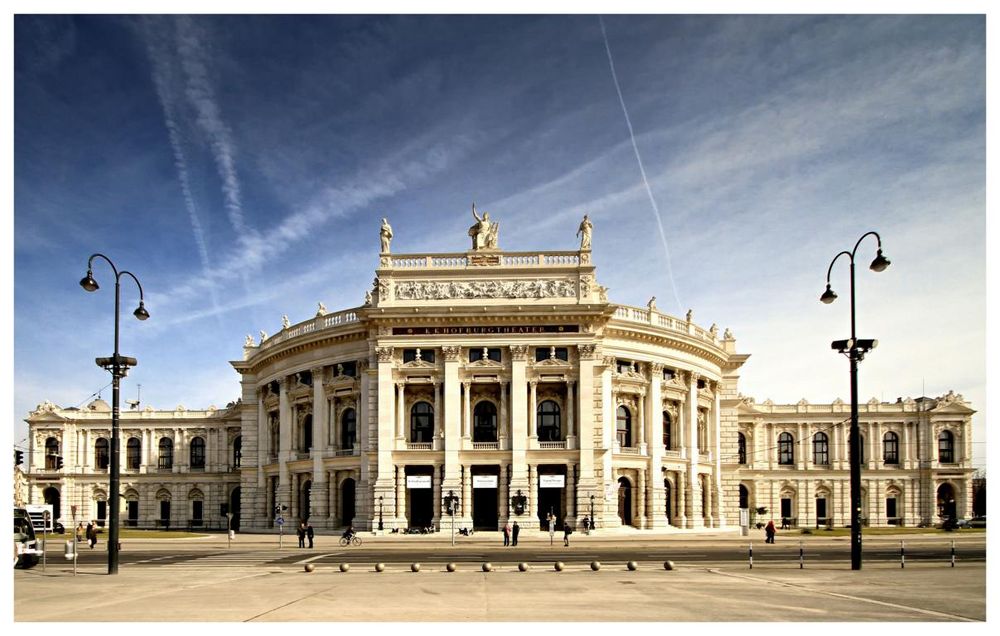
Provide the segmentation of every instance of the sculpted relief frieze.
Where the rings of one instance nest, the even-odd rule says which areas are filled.
[[[571,281],[551,279],[531,279],[533,280],[445,281],[410,281],[396,283],[395,296],[397,300],[441,300],[464,299],[505,298],[576,298],[576,287]]]

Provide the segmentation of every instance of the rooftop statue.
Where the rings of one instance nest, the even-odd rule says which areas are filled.
[[[496,249],[497,245],[498,223],[490,220],[488,211],[484,211],[481,218],[477,213],[474,202],[472,208],[473,215],[477,223],[470,228],[468,234],[472,238],[473,246],[473,250],[488,249]]]
[[[581,236],[581,243],[580,250],[591,250],[592,223],[589,221],[589,217],[586,213],[578,229],[577,236]]]
[[[390,252],[390,243],[393,236],[392,229],[386,218],[382,218],[382,223],[380,231],[381,247],[381,253],[386,254]]]

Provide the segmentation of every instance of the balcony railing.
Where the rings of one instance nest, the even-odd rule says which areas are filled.
[[[640,455],[640,447],[625,447],[618,447],[617,450],[620,454],[629,455]]]
[[[539,441],[539,449],[545,450],[554,449],[566,449],[566,440],[560,441]]]
[[[407,450],[432,450],[432,442],[406,442],[406,446]]]
[[[472,444],[473,450],[499,450],[499,442],[473,442]]]

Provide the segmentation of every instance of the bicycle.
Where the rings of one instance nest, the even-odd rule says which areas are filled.
[[[359,536],[355,535],[349,538],[347,537],[341,537],[339,542],[341,547],[345,547],[349,545],[360,546],[362,545],[362,540]]]

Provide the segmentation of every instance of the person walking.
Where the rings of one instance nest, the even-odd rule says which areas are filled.
[[[584,530],[586,534],[589,534],[590,528],[589,523],[590,525],[590,521],[588,516],[585,516],[582,521],[582,525]]]
[[[308,538],[309,548],[314,548],[314,530],[310,523],[306,523],[306,537]]]
[[[306,526],[305,522],[301,522],[297,530],[298,544],[298,548],[305,548]]]
[[[84,527],[81,521],[76,528],[75,532],[76,542],[79,543],[84,541]]]
[[[511,546],[517,546],[518,538],[519,533],[520,529],[517,521],[514,521],[511,532]]]
[[[569,548],[569,535],[573,532],[568,522],[564,522],[563,533],[564,531],[564,546]]]
[[[91,549],[95,548],[97,541],[97,531],[95,522],[91,521],[88,525],[86,531],[86,535]]]
[[[503,526],[503,539],[504,543],[503,544],[505,547],[510,545],[511,536],[511,525],[509,521]]]
[[[773,520],[769,520],[768,524],[766,525],[765,530],[766,538],[765,543],[775,543],[775,537],[776,531],[775,526]]]

